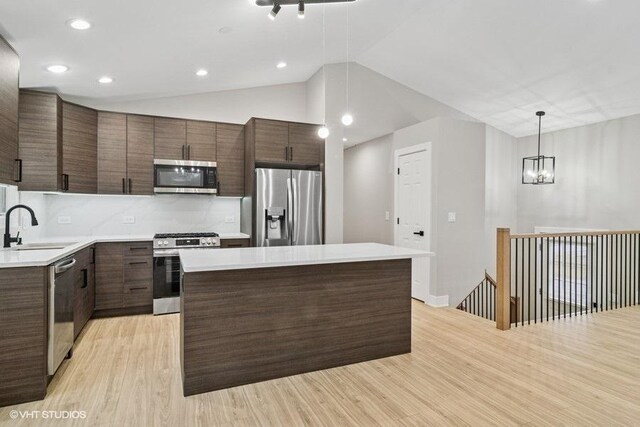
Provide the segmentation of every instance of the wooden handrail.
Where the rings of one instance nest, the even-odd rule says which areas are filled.
[[[497,283],[485,270],[485,280],[487,280],[493,287],[497,287]]]
[[[598,236],[617,235],[640,234],[640,230],[631,230],[629,231],[605,231],[583,232],[574,232],[552,233],[538,233],[518,234],[514,234],[510,235],[510,239],[535,238],[544,238],[563,237]]]

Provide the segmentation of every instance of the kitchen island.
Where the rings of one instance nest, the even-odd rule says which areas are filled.
[[[227,249],[223,251],[180,250],[182,271],[181,328],[181,360],[184,396],[190,395],[297,374],[411,352],[411,259],[429,255],[424,252],[378,244],[363,244]]]

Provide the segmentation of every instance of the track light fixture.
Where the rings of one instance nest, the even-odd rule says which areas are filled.
[[[348,3],[357,1],[355,0],[253,0],[257,6],[272,7],[272,9],[268,15],[271,20],[275,20],[282,6],[289,6],[298,5],[298,13],[297,15],[299,19],[305,19],[305,8],[307,5],[341,3]]]
[[[281,8],[280,4],[278,2],[274,2],[273,8],[272,9],[268,16],[271,20],[275,20],[276,17],[279,12],[280,12]]]

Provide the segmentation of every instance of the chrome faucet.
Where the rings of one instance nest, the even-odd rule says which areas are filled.
[[[9,248],[13,242],[21,243],[21,238],[19,238],[19,234],[15,237],[11,237],[10,232],[10,215],[12,211],[19,208],[23,208],[27,210],[30,214],[31,218],[31,226],[37,226],[38,222],[36,218],[33,210],[28,206],[19,204],[12,207],[6,211],[5,216],[5,224],[4,243],[3,248]]]

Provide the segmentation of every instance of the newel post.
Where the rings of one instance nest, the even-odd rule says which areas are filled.
[[[496,296],[496,325],[499,330],[510,330],[511,318],[510,314],[511,310],[511,294],[510,296],[511,286],[510,282],[511,276],[511,234],[509,228],[498,228],[497,233],[497,275],[496,279],[497,283]]]

